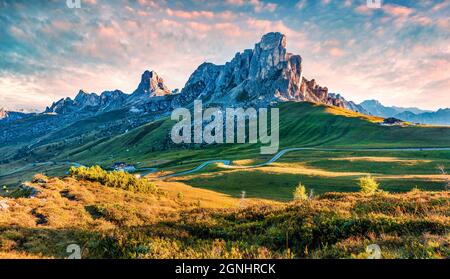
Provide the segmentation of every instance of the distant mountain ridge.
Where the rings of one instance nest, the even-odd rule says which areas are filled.
[[[418,108],[412,107],[405,108],[401,107],[391,106],[391,107],[382,105],[379,101],[375,100],[367,100],[358,105],[365,109],[369,114],[373,115],[387,118],[391,117],[400,119],[406,121],[410,122],[423,124],[442,125],[450,125],[450,109],[440,109],[436,111],[423,110]]]
[[[111,91],[105,91],[99,95],[92,93],[87,93],[82,90],[81,89],[73,100],[69,97],[61,99],[45,109],[44,113],[52,113],[65,114],[82,111],[102,112],[117,109],[124,105],[128,95],[119,90]]]
[[[450,125],[450,108],[446,108],[448,109],[439,109],[438,111],[434,112],[426,112],[418,114],[417,114],[407,111],[398,114],[394,117],[407,121],[417,123],[429,124],[438,125]]]
[[[0,108],[0,121],[7,122],[15,121],[21,119],[35,115],[35,113],[29,113],[13,111],[8,111],[2,108]]]

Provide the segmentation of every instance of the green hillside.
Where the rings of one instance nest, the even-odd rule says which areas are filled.
[[[378,119],[352,113],[346,116],[335,114],[332,108],[326,106],[307,103],[285,103],[280,105],[280,148],[297,147],[359,148],[441,147],[450,147],[450,128],[444,127],[430,127],[420,126],[400,127],[396,126],[390,127],[383,126],[373,121]],[[76,160],[88,162],[94,161],[98,162],[133,159],[137,162],[146,162],[154,160],[175,161],[187,161],[223,157],[232,159],[237,158],[253,158],[259,155],[259,144],[193,145],[189,146],[174,145],[170,139],[170,130],[175,123],[169,119],[163,119],[135,129],[128,133],[112,138],[87,150],[84,146],[70,152]]]
[[[292,147],[314,147],[343,149],[342,155],[335,151],[297,152],[291,155],[287,154],[282,158],[283,162],[305,163],[314,168],[329,171],[353,171],[391,175],[394,170],[399,170],[398,174],[412,174],[432,175],[436,174],[436,164],[449,165],[450,151],[423,151],[418,150],[409,152],[381,151],[376,152],[360,151],[356,154],[355,148],[397,148],[450,147],[450,128],[425,126],[387,127],[379,124],[382,119],[359,114],[343,109],[303,102],[305,103],[280,103],[280,150]],[[260,144],[176,145],[170,140],[170,131],[175,122],[165,118],[152,122],[118,135],[108,135],[101,127],[109,121],[119,121],[123,111],[117,113],[111,112],[83,120],[61,130],[55,141],[34,148],[30,156],[20,160],[15,160],[3,165],[0,171],[0,183],[10,185],[29,179],[37,172],[44,172],[50,175],[63,175],[72,162],[88,165],[100,165],[105,168],[110,168],[113,162],[122,161],[135,165],[139,168],[156,167],[163,171],[176,172],[194,168],[206,160],[252,160],[252,163],[267,162],[273,155],[260,155]],[[291,190],[299,179],[322,186],[320,192],[332,190],[337,186],[342,190],[354,191],[356,176],[350,176],[344,179],[318,179],[290,174],[290,176],[261,174],[255,181],[261,182],[255,192],[266,198],[272,195],[264,189],[266,180],[275,184],[281,179],[287,188],[274,194],[281,199],[289,198]],[[336,157],[355,156],[388,156],[408,160],[430,160],[411,168],[401,167],[401,163],[393,162],[377,162],[353,163],[336,161]],[[240,185],[245,184],[239,177],[233,180],[218,181],[211,178],[206,179],[198,178],[193,179],[191,185],[221,190],[224,182],[235,182]],[[415,177],[401,182],[396,178],[388,179],[386,184],[391,185],[390,190],[409,189],[422,183],[423,179]],[[442,189],[442,181],[427,180],[426,189]],[[213,165],[199,172],[217,171]],[[228,194],[236,194],[241,190],[237,188]],[[244,172],[242,178],[250,175]],[[13,152],[7,147],[8,154]],[[233,177],[238,174],[234,174],[226,177]],[[64,139],[71,136],[71,140]],[[212,180],[214,185],[209,185]]]

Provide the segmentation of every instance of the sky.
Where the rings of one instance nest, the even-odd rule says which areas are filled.
[[[413,106],[433,110],[450,107],[450,0],[383,0],[380,6],[369,7],[366,0],[216,0],[80,0],[80,8],[68,5],[66,0],[38,0],[34,1],[0,0],[0,106],[10,110],[25,109],[42,109],[63,97],[74,97],[80,89],[96,93],[117,89],[130,93],[135,90],[145,69],[157,71],[170,89],[182,88],[193,71],[203,62],[222,64],[232,59],[236,53],[253,47],[266,32],[277,31],[287,35],[287,52],[302,55],[304,76],[328,87],[330,92],[340,93],[347,99],[359,102],[368,99],[377,99],[386,105]]]

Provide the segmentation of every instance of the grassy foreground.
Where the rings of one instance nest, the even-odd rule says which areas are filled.
[[[303,201],[283,203],[257,199],[240,199],[208,190],[192,188],[180,182],[154,181],[157,191],[143,192],[127,188],[108,186],[79,177],[49,178],[40,175],[27,185],[39,191],[34,198],[0,198],[8,206],[0,211],[0,258],[64,258],[68,256],[66,249],[69,244],[79,244],[84,258],[368,258],[367,245],[379,244],[383,258],[450,258],[450,192],[428,192],[416,190],[400,194],[390,194],[385,192],[369,195],[358,193],[327,193]]]

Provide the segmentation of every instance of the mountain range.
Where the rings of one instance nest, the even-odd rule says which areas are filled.
[[[286,36],[280,33],[267,33],[255,47],[236,54],[232,60],[224,65],[217,65],[210,63],[203,63],[193,73],[180,93],[175,93],[166,86],[163,79],[154,71],[145,71],[137,88],[132,94],[126,94],[119,90],[103,92],[99,95],[80,91],[74,100],[68,98],[62,99],[48,107],[44,112],[64,114],[75,112],[93,112],[98,113],[132,105],[147,112],[165,112],[174,108],[189,104],[195,99],[202,99],[204,103],[221,104],[225,106],[265,106],[279,102],[288,101],[308,101],[326,104],[362,111],[364,110],[352,102],[347,101],[339,95],[328,94],[328,89],[317,84],[315,80],[308,80],[303,77],[302,64],[302,58],[298,55],[289,54],[286,50]]]
[[[435,113],[443,120],[435,121],[433,112],[422,111],[415,109],[387,108],[373,100],[357,104],[344,98],[339,94],[330,93],[327,87],[321,86],[313,79],[309,80],[303,76],[302,57],[286,51],[286,36],[277,32],[271,32],[263,36],[260,42],[256,43],[253,49],[248,49],[238,53],[228,62],[223,65],[218,65],[211,63],[203,63],[194,71],[181,91],[169,89],[163,78],[154,71],[144,71],[136,88],[132,93],[125,93],[119,90],[105,91],[100,94],[90,93],[80,90],[74,99],[68,97],[59,100],[47,107],[43,113],[30,114],[0,110],[0,144],[24,145],[27,150],[42,145],[60,141],[67,143],[84,141],[88,137],[95,139],[117,135],[170,114],[173,109],[188,106],[196,99],[201,99],[206,106],[210,105],[228,107],[262,107],[273,106],[283,102],[310,102],[334,106],[369,115],[392,116],[407,120],[417,118],[414,122],[437,123],[442,124],[449,120],[447,109]]]
[[[378,116],[386,118],[392,117],[400,119],[406,121],[416,123],[438,125],[450,125],[450,109],[440,109],[437,111],[422,110],[418,108],[412,107],[407,107],[407,108],[392,106],[391,107],[382,105],[379,101],[375,100],[367,100],[359,104],[367,113],[371,115]]]
[[[248,49],[236,54],[232,60],[224,65],[217,65],[210,63],[203,63],[193,73],[180,93],[170,90],[165,84],[163,79],[154,71],[145,71],[136,90],[130,94],[117,90],[104,92],[99,95],[81,90],[74,99],[68,98],[61,99],[45,109],[44,113],[88,115],[101,113],[125,107],[134,106],[146,112],[164,112],[187,104],[198,98],[203,99],[204,103],[218,103],[223,105],[232,106],[242,105],[259,107],[285,101],[307,101],[337,106],[363,112],[363,108],[350,101],[345,100],[342,96],[328,93],[328,88],[318,85],[314,79],[308,80],[303,76],[301,56],[288,53],[286,49],[286,36],[280,33],[268,33],[256,44],[254,49]]]
[[[103,118],[103,125],[95,131],[102,131],[102,135],[113,135],[133,128],[166,115],[176,108],[190,105],[196,99],[201,99],[205,105],[211,104],[232,107],[265,107],[288,101],[307,101],[342,107],[364,112],[363,108],[345,99],[341,96],[328,93],[328,88],[318,85],[314,79],[308,80],[303,75],[301,56],[288,53],[286,49],[286,36],[280,33],[271,32],[263,36],[253,49],[248,49],[236,54],[232,60],[222,65],[203,63],[192,73],[181,92],[169,89],[162,78],[154,71],[145,70],[135,91],[128,94],[118,90],[101,92],[101,94],[90,93],[80,90],[74,99],[68,97],[60,99],[47,107],[43,113],[28,115],[2,112],[0,143],[16,143],[33,142],[28,146],[33,146],[63,138],[67,140],[74,137],[81,137],[81,134],[70,133],[66,135],[58,131],[75,122],[92,117]],[[107,112],[120,111],[121,118],[104,117]],[[25,121],[14,121],[25,117],[30,118]]]

